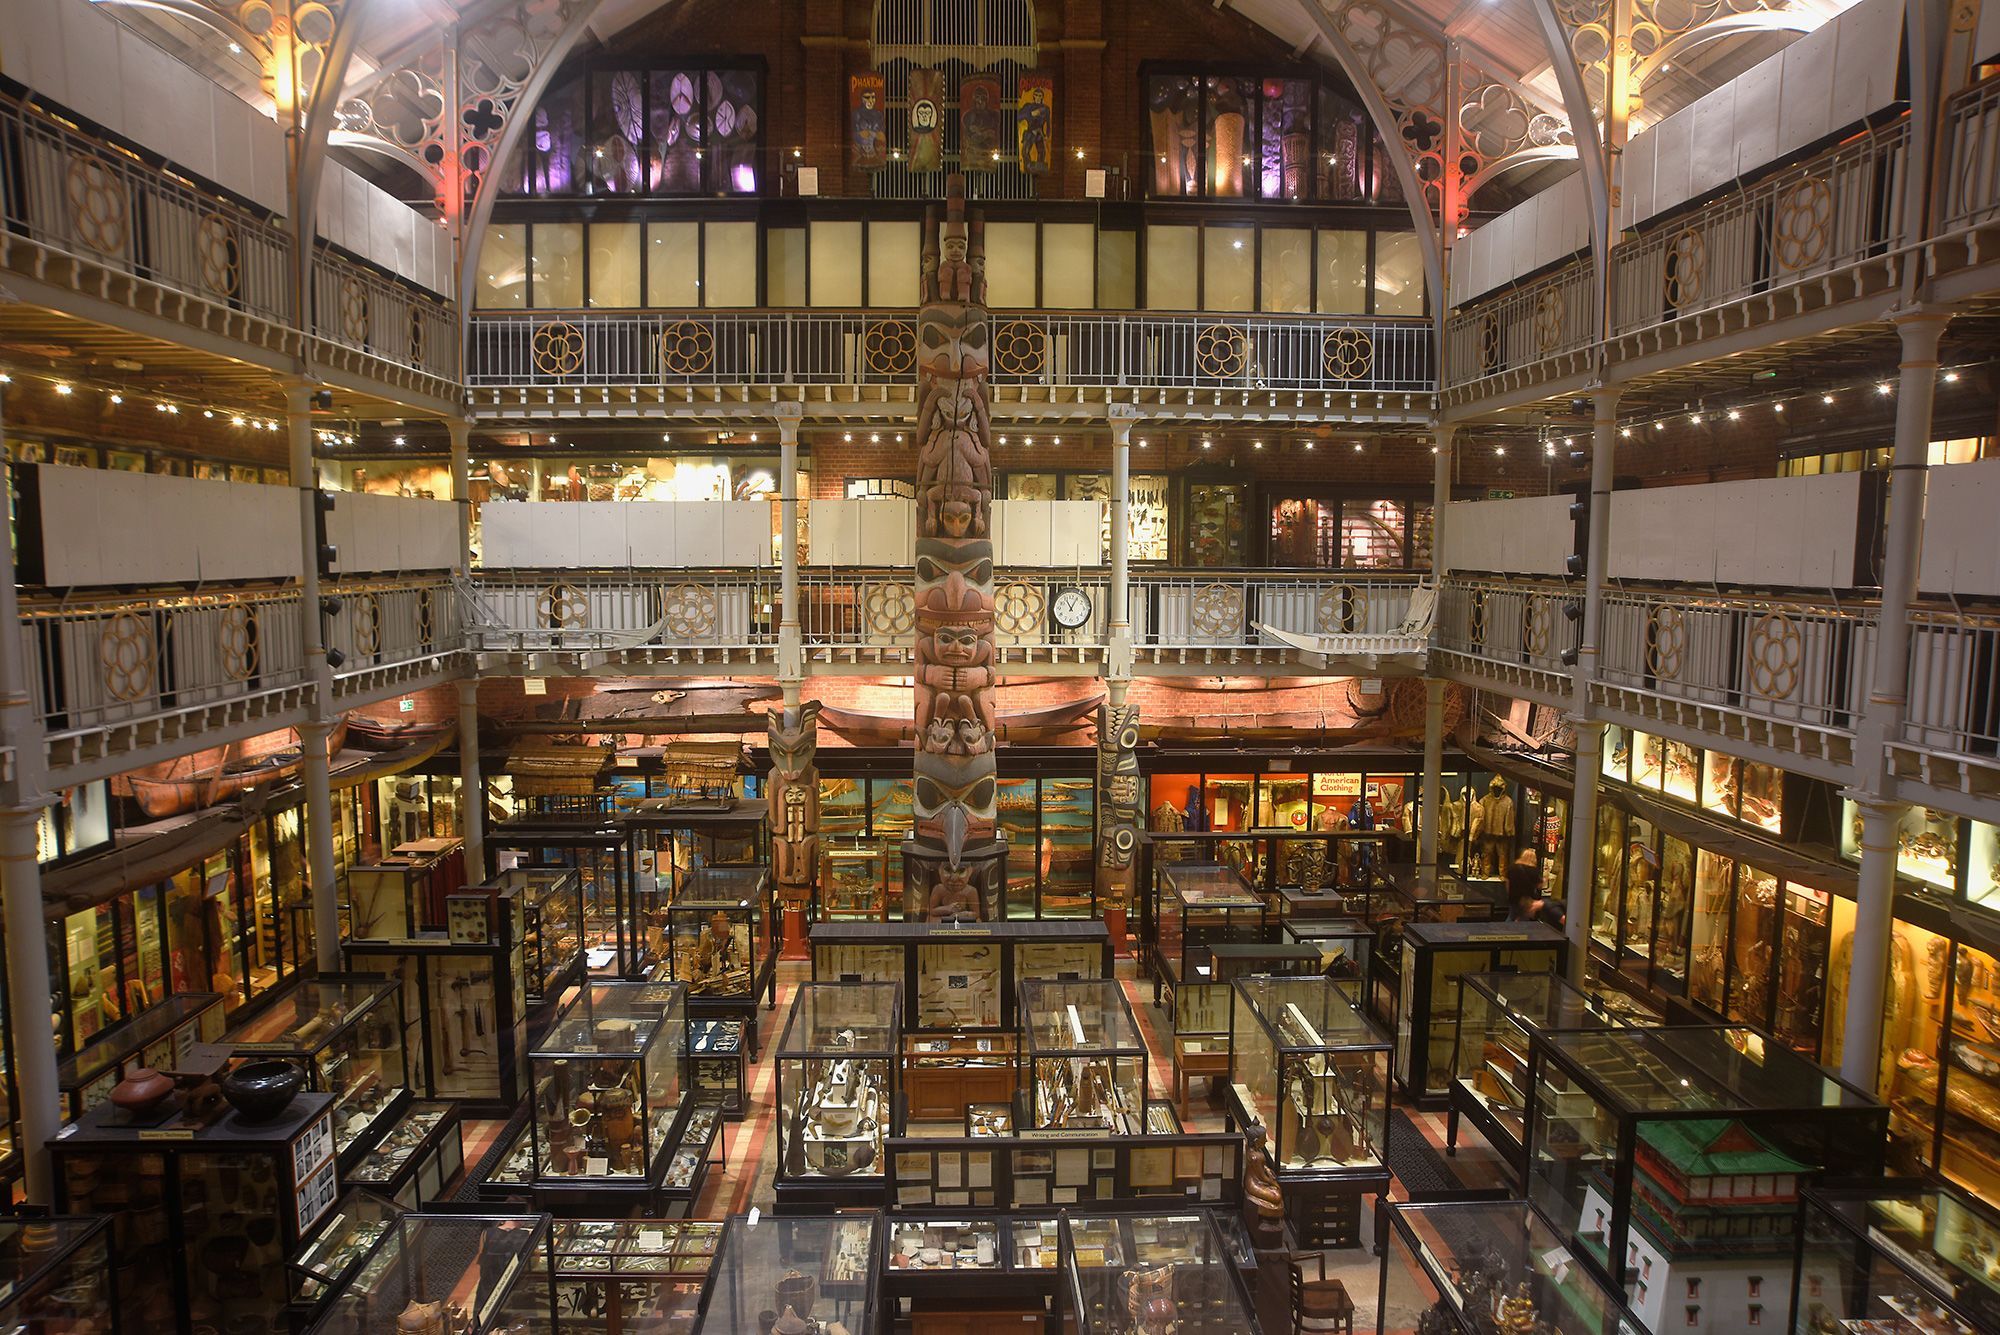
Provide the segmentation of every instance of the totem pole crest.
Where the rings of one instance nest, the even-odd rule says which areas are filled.
[[[990,347],[981,220],[966,215],[963,176],[949,177],[943,221],[927,209],[918,328],[917,467],[914,815],[916,836],[905,844],[905,917],[938,920],[996,917],[1004,880],[1005,842],[996,837],[994,582],[990,519],[993,488],[988,377]]]
[[[767,788],[768,824],[771,832],[776,890],[784,909],[802,912],[809,904],[816,881],[820,806],[818,774],[816,769],[817,721],[821,707],[820,701],[810,701],[795,709],[773,709],[766,718],[771,767]]]
[[[1107,702],[1099,706],[1097,726],[1098,756],[1097,790],[1098,900],[1103,907],[1125,906],[1129,901],[1139,829],[1143,821],[1142,784],[1136,751],[1139,735],[1136,705],[1113,705]]]

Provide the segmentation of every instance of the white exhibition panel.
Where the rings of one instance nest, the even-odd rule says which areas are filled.
[[[327,160],[317,206],[319,236],[434,292],[451,296],[455,291],[449,232],[401,201],[332,159]]]
[[[806,563],[815,566],[852,566],[875,567],[908,565],[913,551],[915,512],[914,500],[896,497],[855,499],[819,499],[800,502],[806,509],[809,535]]]
[[[1612,578],[1763,587],[1844,588],[1854,585],[1863,474],[1848,473],[1620,491],[1612,494],[1607,573]]]
[[[2000,595],[2000,543],[1993,534],[1993,516],[2000,511],[2000,459],[1929,468],[1918,585],[1926,593],[1984,596]]]
[[[768,568],[772,566],[773,505],[770,501],[626,502],[540,502],[494,501],[481,506],[482,567],[490,569],[720,568]]]
[[[1102,566],[1106,502],[1013,500],[992,503],[995,563],[1004,566],[1047,567]]]
[[[1554,496],[1455,502],[1446,507],[1440,542],[1447,569],[1497,573],[1558,575],[1566,573],[1566,562],[1575,550],[1575,526],[1569,515],[1570,496]]]
[[[44,584],[57,588],[99,585],[148,585],[294,577],[303,560],[299,491],[289,487],[36,464]]]
[[[328,538],[339,550],[334,569],[341,574],[410,570],[445,570],[456,564],[457,520],[455,502],[344,492],[340,492],[327,522]]]
[[[1453,247],[1450,280],[1453,304],[1461,304],[1587,249],[1590,239],[1589,212],[1582,172],[1577,170],[1475,229]]]

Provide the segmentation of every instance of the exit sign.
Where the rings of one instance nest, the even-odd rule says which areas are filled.
[[[399,713],[413,713],[415,709],[415,703],[413,699],[409,698],[404,698],[398,701]]]
[[[1510,489],[1488,488],[1487,499],[1515,499],[1515,492]]]

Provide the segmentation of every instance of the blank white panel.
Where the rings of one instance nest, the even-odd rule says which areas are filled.
[[[286,577],[297,573],[302,560],[297,492],[289,488],[48,466],[38,466],[44,581],[54,587],[77,587],[97,583],[190,583],[206,579]],[[94,535],[89,546],[72,541],[77,532]]]
[[[694,564],[758,568],[770,568],[773,563],[775,512],[770,501],[725,501],[700,503],[719,507],[722,512],[723,543],[718,557],[711,557]]]
[[[454,502],[412,499],[402,501],[399,511],[402,556],[404,569],[447,569],[456,565],[458,546],[458,507]]]
[[[858,499],[853,502],[858,541],[857,561],[861,564],[872,566],[901,566],[909,563],[914,547],[914,502],[907,498]]]
[[[126,131],[122,92],[124,86],[123,59],[120,47],[127,39],[119,25],[84,3],[65,3],[61,9],[65,75],[68,85],[70,108],[117,130]],[[143,141],[150,136],[136,136]]]
[[[1806,478],[1767,479],[1613,493],[1607,574],[1613,578],[1804,588],[1848,587],[1853,581],[1862,474],[1848,473]]]
[[[59,102],[69,102],[61,18],[55,0],[18,0],[10,6],[8,42],[0,46],[0,73]]]
[[[1684,202],[1690,197],[1692,116],[1678,113],[1658,123],[1654,145],[1654,208],[1656,212],[1664,212]]]
[[[1736,80],[1736,121],[1734,127],[1736,146],[1736,169],[1739,173],[1751,171],[1773,160],[1777,154],[1778,104],[1782,73],[1781,63],[1767,60],[1747,71]]]
[[[1051,501],[1049,564],[1062,566],[1101,565],[1104,560],[1103,548],[1104,502],[1090,501]]]
[[[1979,12],[1975,35],[1974,49],[1969,53],[1976,62],[1986,62],[2000,52],[2000,6],[1982,5]]]
[[[1614,210],[1614,232],[1643,221],[1655,213],[1654,131],[1649,127],[1628,139],[1622,165],[1623,181],[1623,195]]]
[[[1031,308],[1037,306],[1037,229],[1034,223],[991,222],[986,225],[984,237],[989,306],[994,309]]]
[[[1446,547],[1451,568],[1525,574],[1561,574],[1573,549],[1573,526],[1568,517],[1568,496],[1553,496],[1452,503],[1447,507],[1444,522]]]
[[[1735,122],[1735,93],[1732,86],[1724,85],[1701,98],[1688,109],[1692,112],[1689,188],[1691,196],[1699,196],[1728,182],[1736,175]]]
[[[256,186],[251,196],[263,206],[276,212],[284,210],[288,187],[286,148],[283,136],[273,121],[252,112],[250,116],[252,177]]]
[[[543,503],[488,501],[480,507],[481,568],[502,569],[521,564],[517,557],[525,548],[527,533],[531,521],[529,513]]]
[[[1050,564],[1051,514],[1055,502],[1023,500],[993,502],[998,532],[995,548],[996,560],[1003,565],[1044,566]]]
[[[628,540],[628,502],[584,502],[583,520],[578,529],[573,564],[587,568],[623,567],[630,563]]]
[[[1799,38],[1780,55],[1783,69],[1779,126],[1779,149],[1781,156],[1824,137],[1831,127],[1828,120],[1833,68],[1833,29],[1825,27]]]
[[[1920,559],[1919,587],[1926,592],[1981,596],[2000,594],[2000,544],[1994,541],[1992,517],[2000,506],[2000,459],[1930,468]]]
[[[861,270],[862,225],[859,221],[812,221],[809,226],[809,305],[852,307],[862,305]]]
[[[618,502],[629,511],[623,522],[623,541],[629,563],[637,568],[675,565],[678,540],[677,508],[671,502]]]
[[[677,567],[711,566],[726,563],[718,556],[725,549],[723,502],[662,502],[674,507],[676,529],[673,565]]]
[[[861,502],[844,498],[801,501],[809,528],[809,546],[805,563],[813,566],[858,565],[860,544],[858,518],[855,507]]]
[[[1855,123],[1894,100],[1904,23],[1903,0],[1870,0],[1843,13],[1831,25],[1834,45],[1833,74],[1829,95],[1830,129]]]

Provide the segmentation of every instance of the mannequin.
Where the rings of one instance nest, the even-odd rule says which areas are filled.
[[[1516,833],[1516,814],[1514,801],[1507,793],[1504,779],[1496,774],[1490,781],[1487,793],[1478,801],[1476,816],[1476,859],[1480,875],[1498,876],[1506,866]]]

